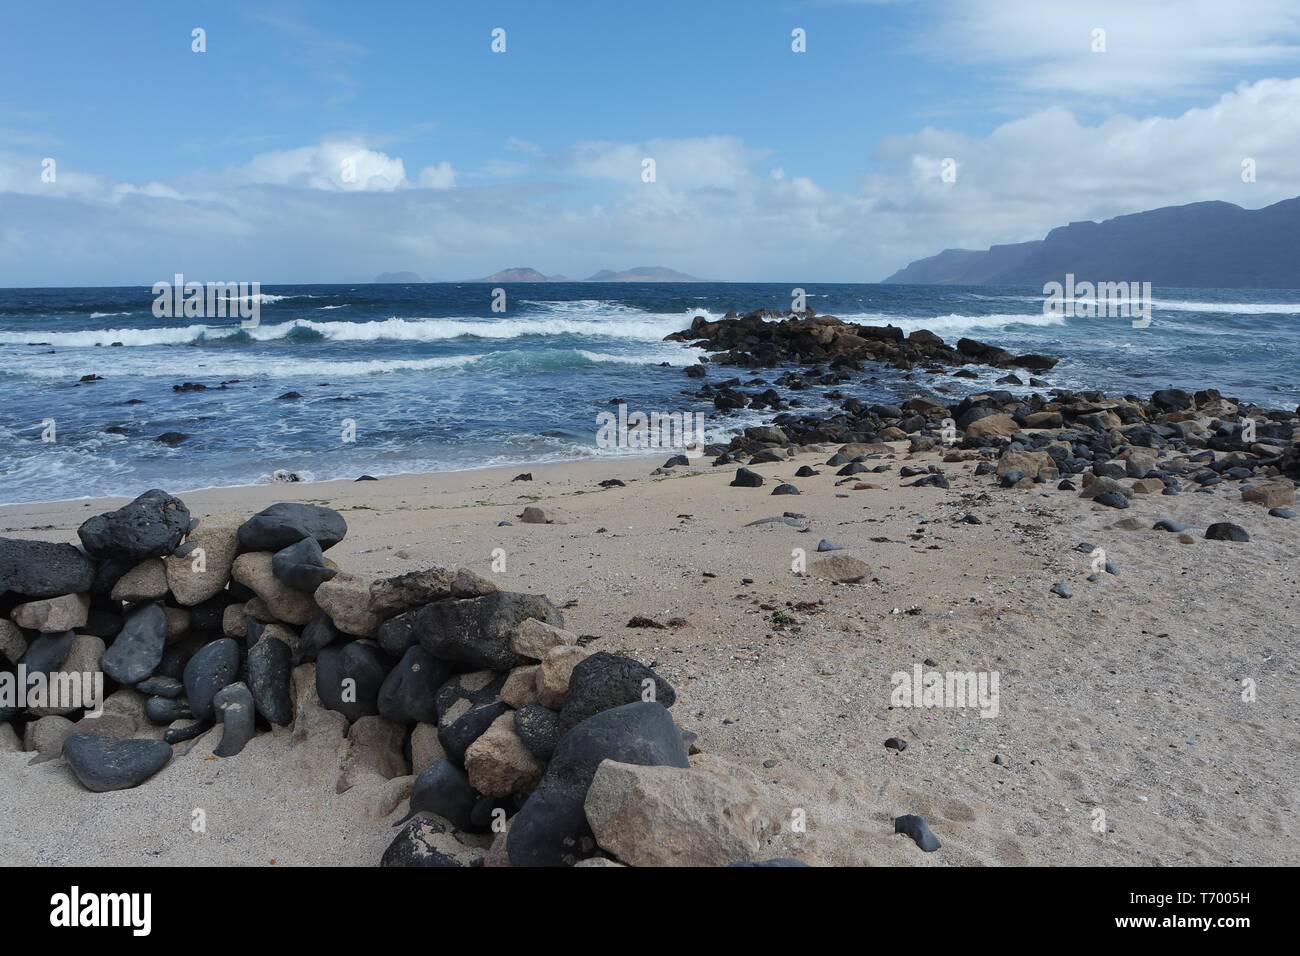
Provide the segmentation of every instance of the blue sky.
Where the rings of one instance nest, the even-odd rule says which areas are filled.
[[[1300,6],[1291,0],[1239,0],[1229,8],[1206,0],[818,2],[225,3],[140,2],[6,5],[0,43],[0,285],[148,283],[174,272],[267,281],[356,281],[401,268],[452,281],[518,264],[570,275],[654,263],[720,279],[873,281],[921,254],[1036,237],[1055,224],[1213,197],[1256,207],[1299,193]],[[1245,157],[1258,163],[1258,181],[1242,184],[1238,168]],[[492,54],[490,30],[506,30],[506,53]],[[807,31],[807,53],[790,50],[795,27]],[[191,52],[193,28],[206,30],[207,52]],[[657,161],[654,184],[639,177],[646,157]],[[46,158],[56,160],[57,180],[40,179]],[[955,183],[940,175],[945,158],[955,162]]]

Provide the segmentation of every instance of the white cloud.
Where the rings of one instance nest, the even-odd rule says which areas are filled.
[[[455,186],[456,178],[456,173],[451,164],[445,160],[436,165],[425,167],[421,172],[419,179],[419,185],[426,188],[439,189],[449,189]]]
[[[933,127],[882,142],[869,173],[854,190],[834,190],[800,172],[798,154],[781,156],[783,176],[775,178],[769,151],[727,136],[578,144],[562,155],[530,157],[530,175],[490,185],[463,185],[449,161],[426,166],[409,181],[402,160],[360,142],[332,142],[258,155],[242,166],[161,183],[132,184],[61,167],[57,184],[40,183],[40,156],[0,155],[0,285],[147,282],[175,273],[266,281],[363,281],[378,272],[405,269],[453,281],[514,264],[574,274],[641,263],[663,264],[710,278],[779,281],[878,280],[912,259],[956,245],[971,248],[1040,237],[1053,226],[1199,200],[1225,199],[1253,209],[1300,193],[1300,79],[1249,83],[1177,116],[1118,115],[1094,124],[1061,107],[1038,110],[978,136]],[[657,181],[641,182],[641,159],[657,159]],[[1241,183],[1241,162],[1255,159],[1258,182]],[[956,161],[957,180],[946,184],[940,174],[946,158]],[[355,157],[355,182],[344,182],[340,163]],[[562,173],[562,184],[539,178],[541,170]]]
[[[937,56],[1003,66],[1015,85],[1024,91],[1100,95],[1120,101],[1143,100],[1170,93],[1221,88],[1248,65],[1272,69],[1300,57],[1300,5],[1293,0],[1141,0],[974,0],[948,0],[935,8],[930,44]],[[1093,52],[1093,30],[1105,30],[1105,52]]]

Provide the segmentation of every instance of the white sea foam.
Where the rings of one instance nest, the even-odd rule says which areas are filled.
[[[838,316],[845,321],[871,325],[893,325],[900,328],[905,332],[926,329],[940,335],[962,334],[976,329],[995,330],[1017,325],[1044,327],[1065,325],[1064,317],[1034,313],[975,315],[952,314],[929,317],[896,316],[877,313],[861,313]]]
[[[228,338],[242,333],[257,341],[274,341],[306,330],[335,342],[392,341],[431,342],[465,338],[501,340],[532,336],[573,335],[650,342],[657,342],[688,324],[681,315],[656,315],[643,313],[621,318],[509,318],[494,320],[470,318],[393,318],[370,322],[318,321],[301,319],[242,330],[236,325],[193,325],[155,328],[60,331],[0,331],[0,344],[22,345],[43,343],[65,347],[108,346],[117,341],[126,346],[172,345]]]

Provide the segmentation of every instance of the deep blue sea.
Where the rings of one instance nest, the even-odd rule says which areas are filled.
[[[307,480],[459,469],[620,453],[596,448],[596,417],[617,396],[641,411],[709,411],[710,440],[762,419],[757,412],[724,419],[686,393],[700,384],[681,373],[699,351],[662,338],[689,325],[692,315],[791,307],[791,285],[719,283],[661,284],[506,284],[506,313],[493,313],[491,286],[480,284],[262,286],[260,326],[244,331],[235,320],[156,319],[148,287],[0,290],[0,503],[256,483],[286,469]],[[963,334],[1017,351],[1047,352],[1065,358],[1047,378],[1053,385],[1145,394],[1162,387],[1213,388],[1267,406],[1293,408],[1300,402],[1300,291],[1156,290],[1152,325],[1137,330],[1124,318],[1064,318],[1044,315],[1042,295],[1029,288],[845,285],[804,285],[812,308],[855,321],[930,329],[952,343]],[[881,368],[846,390],[880,402],[913,395],[930,377]],[[983,369],[980,381],[945,378],[956,394],[987,386],[1004,372]],[[191,436],[175,448],[152,440],[167,431]],[[800,394],[809,407],[830,406],[811,390]],[[751,373],[719,367],[709,380]],[[175,392],[185,382],[203,383],[206,391]],[[355,442],[344,441],[345,419],[355,423]],[[42,441],[54,419],[54,442]],[[295,390],[302,399],[277,400]],[[80,384],[91,373],[103,380]]]

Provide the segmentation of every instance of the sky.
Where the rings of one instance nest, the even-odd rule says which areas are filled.
[[[717,281],[876,282],[909,261],[941,251],[1040,238],[1052,227],[1187,202],[1220,199],[1255,209],[1300,193],[1300,2],[1290,0],[803,0],[436,2],[69,0],[58,5],[0,1],[0,286],[148,285],[179,272],[199,281],[362,282],[384,271],[412,271],[432,281],[460,281],[514,266],[579,277],[601,270],[658,264]]]

